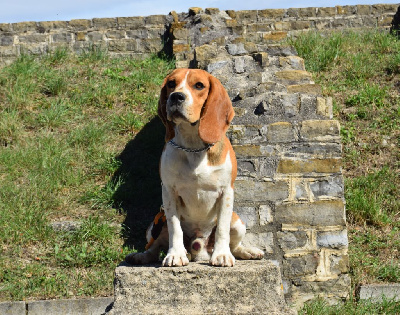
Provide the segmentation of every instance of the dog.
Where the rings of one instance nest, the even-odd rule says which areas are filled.
[[[195,69],[176,69],[163,81],[158,107],[158,114],[166,128],[165,143],[160,162],[160,175],[162,182],[162,192],[163,208],[147,230],[146,252],[129,254],[125,260],[131,264],[146,264],[157,262],[162,249],[168,250],[162,264],[164,266],[183,266],[189,264],[189,259],[193,261],[207,261],[214,266],[234,266],[235,258],[244,259],[261,259],[264,255],[263,251],[254,247],[244,247],[241,243],[246,231],[245,225],[233,210],[234,194],[234,183],[237,173],[237,164],[235,154],[228,138],[226,132],[234,116],[234,111],[228,94],[218,79],[203,70]]]

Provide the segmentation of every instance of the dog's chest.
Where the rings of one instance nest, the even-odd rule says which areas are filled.
[[[180,203],[177,207],[184,208],[188,211],[193,212],[190,210],[198,211],[202,209],[207,212],[211,211],[219,197],[226,187],[230,186],[231,180],[232,165],[228,154],[225,160],[221,165],[213,166],[208,164],[207,153],[192,153],[188,154],[172,148],[167,147],[163,154],[161,161],[161,178],[164,184],[171,188],[179,199]]]

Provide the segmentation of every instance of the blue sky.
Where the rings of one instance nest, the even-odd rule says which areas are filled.
[[[337,5],[371,4],[384,3],[390,3],[394,4],[399,3],[400,0],[393,1],[389,0],[382,1],[376,0],[322,0],[318,1],[300,0],[219,0],[189,0],[183,1],[169,0],[69,0],[0,0],[0,23],[9,23],[27,21],[50,21],[57,20],[86,19],[108,17],[143,16],[157,14],[167,14],[173,10],[177,12],[187,12],[188,7],[199,6],[203,8],[212,7],[216,7],[222,9],[243,10],[277,8],[304,7],[329,7]]]

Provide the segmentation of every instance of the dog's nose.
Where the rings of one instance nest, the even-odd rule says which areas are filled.
[[[170,99],[170,100],[172,104],[179,105],[183,103],[186,99],[186,95],[180,92],[175,92],[169,95]]]

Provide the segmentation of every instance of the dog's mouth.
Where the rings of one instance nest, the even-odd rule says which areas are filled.
[[[184,121],[184,122],[188,122],[192,125],[190,126],[195,126],[198,124],[199,120],[197,120],[194,122],[190,122],[190,120],[184,115],[179,111],[175,111],[173,112],[168,114],[168,115],[167,119],[175,123],[178,123]]]

